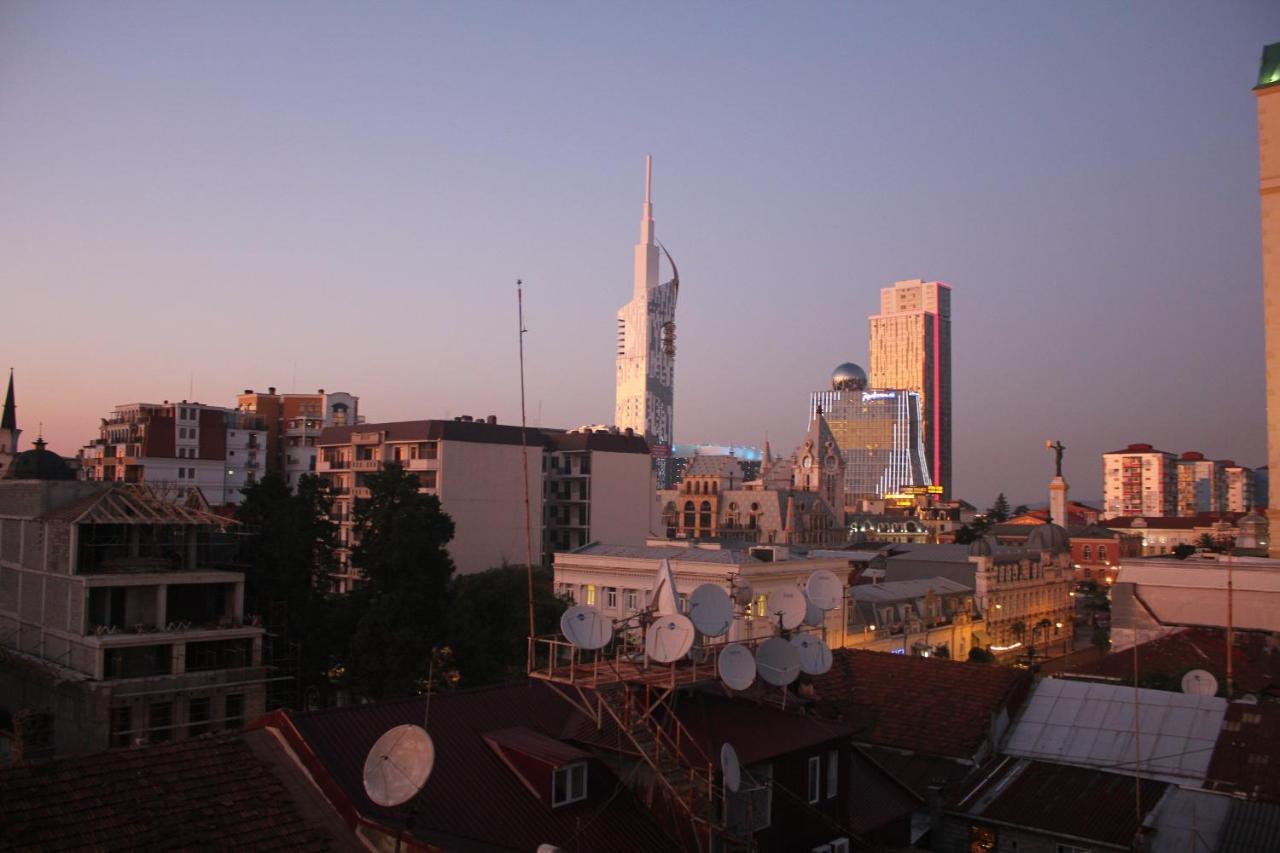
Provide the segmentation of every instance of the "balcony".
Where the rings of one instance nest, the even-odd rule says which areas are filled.
[[[356,499],[369,499],[371,496],[371,491],[368,487],[362,486],[357,486],[352,489],[352,493]]]
[[[351,466],[350,460],[340,459],[327,460],[323,459],[317,459],[317,471],[334,471],[349,470]]]
[[[384,463],[379,459],[358,459],[351,463],[352,469],[358,471],[375,471],[380,470]]]
[[[429,470],[433,470],[438,468],[438,461],[434,458],[412,458],[407,460],[401,460],[401,465],[412,471]]]

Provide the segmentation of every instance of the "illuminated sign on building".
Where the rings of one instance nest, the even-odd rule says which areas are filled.
[[[866,401],[886,399],[896,399],[897,393],[893,391],[869,391],[862,393],[862,400]]]

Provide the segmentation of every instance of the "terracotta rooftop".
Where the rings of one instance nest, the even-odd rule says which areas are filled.
[[[833,653],[833,665],[827,674],[813,678],[817,692],[816,714],[852,727],[854,741],[924,754],[968,760],[979,754],[990,736],[993,716],[1005,708],[1011,718],[1028,694],[1032,678],[1030,671],[982,664],[840,648]]]
[[[355,848],[349,836],[325,831],[326,818],[335,819],[333,813],[317,814],[319,801],[298,803],[272,766],[257,754],[263,749],[278,749],[265,731],[196,738],[175,743],[109,751],[86,756],[0,767],[0,850],[190,850],[237,849],[314,851]],[[255,748],[250,745],[255,738],[266,743]]]
[[[992,773],[974,775],[972,784],[946,805],[947,811],[970,816],[980,823],[984,821],[1073,837],[1129,849],[1139,827],[1135,811],[1135,779],[1130,776],[1066,765],[1012,758],[1000,759]],[[1169,787],[1168,783],[1143,778],[1140,789],[1144,812],[1150,812]]]

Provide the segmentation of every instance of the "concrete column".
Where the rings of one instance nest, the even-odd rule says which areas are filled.
[[[167,584],[161,584],[157,587],[156,614],[156,624],[159,629],[163,631],[167,623]]]
[[[1068,502],[1067,498],[1069,486],[1062,476],[1056,476],[1049,484],[1050,499],[1049,505],[1051,521],[1065,528],[1068,526]]]

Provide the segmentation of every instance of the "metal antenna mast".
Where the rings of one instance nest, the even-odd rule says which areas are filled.
[[[526,537],[526,548],[529,637],[533,638],[536,634],[534,607],[533,556],[531,512],[527,450],[527,430],[523,350],[523,338],[527,331],[523,322],[522,280],[517,278],[518,324],[521,406],[521,438]]]

